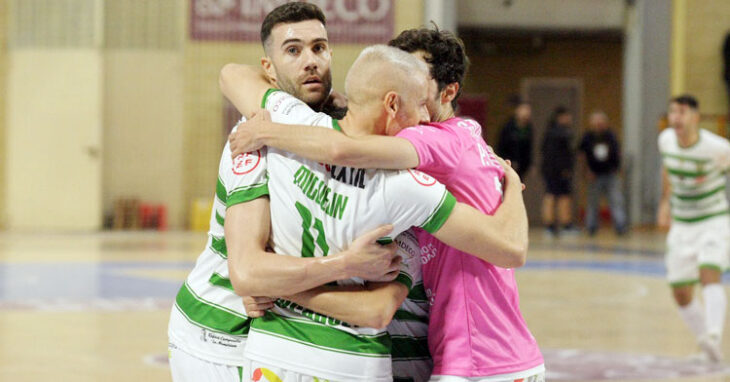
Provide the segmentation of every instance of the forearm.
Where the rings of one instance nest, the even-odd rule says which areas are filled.
[[[269,202],[267,198],[259,198],[254,200],[234,205],[227,209],[224,227],[229,275],[234,290],[241,296],[273,296],[297,293],[332,281],[351,277],[346,270],[347,250],[336,256],[311,258],[303,258],[266,252],[266,246],[270,233],[270,217]]]
[[[528,244],[528,225],[526,212],[519,184],[506,188],[503,202],[494,215],[489,216],[464,203],[457,203],[449,218],[439,231],[433,233],[437,238],[450,246],[473,255],[494,265],[506,268],[520,267],[525,263]]]
[[[278,296],[298,293],[330,282],[351,277],[347,272],[340,256],[309,258],[303,258],[266,252],[257,249],[243,248],[243,253],[238,256],[229,256],[229,270],[231,281],[237,294],[244,296]]]
[[[364,327],[383,328],[388,325],[396,311],[407,295],[407,290],[405,286],[399,283],[370,283],[365,286],[351,286],[339,287],[323,286],[302,292],[291,296],[283,297],[309,309],[350,324]]]
[[[416,167],[418,163],[418,157],[414,147],[406,140],[401,138],[377,136],[351,137],[331,129],[300,125],[289,125],[274,123],[266,123],[265,128],[260,129],[256,134],[256,141],[262,145],[269,146],[293,153],[311,160],[341,166],[363,168],[404,169]]]
[[[510,184],[505,190],[503,202],[492,216],[482,216],[483,220],[489,217],[487,226],[472,225],[476,231],[472,233],[474,246],[483,259],[495,265],[503,267],[518,267],[524,265],[529,241],[528,235],[529,227],[527,215],[520,184]]]

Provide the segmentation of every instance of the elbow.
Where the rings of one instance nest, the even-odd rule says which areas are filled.
[[[229,269],[231,285],[235,293],[240,296],[253,296],[258,295],[255,289],[256,284],[250,274],[252,272],[242,271],[236,271]]]
[[[522,245],[524,246],[519,246],[515,250],[512,257],[513,257],[513,262],[512,268],[518,268],[524,266],[526,262],[527,254],[527,245]]]
[[[225,95],[227,95],[227,90],[229,89],[229,85],[234,82],[234,79],[241,69],[242,67],[241,65],[233,63],[229,63],[224,65],[219,74],[218,82],[221,92]]]
[[[518,268],[524,266],[526,262],[528,246],[527,242],[512,245],[510,249],[507,254],[508,259],[505,266],[508,268]]]
[[[389,325],[393,318],[394,312],[388,312],[382,311],[372,315],[368,320],[367,326],[373,328],[380,330],[384,329]]]
[[[329,143],[328,154],[329,158],[330,156],[331,164],[342,166],[353,167],[357,166],[357,163],[354,157],[353,159],[352,151],[347,146],[334,141]]]
[[[357,325],[381,330],[386,328],[389,325],[393,318],[395,313],[400,306],[399,301],[392,301],[388,298],[375,300],[370,304],[363,304],[363,308],[357,315],[362,320],[356,323]]]
[[[397,310],[400,306],[402,304],[402,300],[398,299],[387,299],[385,306],[378,310],[377,314],[375,314],[373,318],[373,322],[371,327],[378,329],[385,329],[391,322]]]

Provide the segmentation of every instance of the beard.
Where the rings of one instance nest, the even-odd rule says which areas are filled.
[[[280,89],[294,96],[298,99],[301,100],[314,109],[319,111],[322,105],[329,95],[331,88],[331,74],[329,71],[321,76],[320,81],[321,79],[322,91],[310,91],[305,88],[303,83],[299,83],[298,79],[294,79],[279,75],[277,70],[277,82]]]

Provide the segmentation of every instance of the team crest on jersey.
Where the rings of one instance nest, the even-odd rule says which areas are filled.
[[[436,184],[436,179],[427,174],[424,173],[417,170],[409,169],[408,171],[411,175],[416,181],[418,183],[424,186],[432,186]]]
[[[261,158],[261,154],[259,149],[255,153],[251,152],[245,153],[239,155],[233,159],[233,166],[232,170],[234,174],[239,175],[244,175],[249,173],[255,169],[259,165]]]

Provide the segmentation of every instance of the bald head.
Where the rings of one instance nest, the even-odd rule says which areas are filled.
[[[383,45],[375,45],[364,49],[353,64],[346,77],[345,90],[349,103],[353,105],[364,105],[374,102],[380,102],[387,93],[394,92],[404,99],[424,94],[428,88],[428,68],[425,63],[413,56],[399,49]]]
[[[589,126],[594,130],[599,132],[608,129],[608,125],[609,119],[605,112],[599,110],[595,110],[590,114],[589,121]]]

